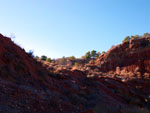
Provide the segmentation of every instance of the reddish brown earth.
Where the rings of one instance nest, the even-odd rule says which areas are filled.
[[[148,73],[150,73],[150,37],[144,37],[142,38],[131,40],[129,41],[116,46],[112,48],[106,53],[100,56],[96,63],[100,68],[102,70],[105,72],[112,71],[116,71],[119,66],[120,70],[123,70],[127,72],[141,72],[143,74],[147,72]]]
[[[140,49],[132,49],[134,53],[130,54],[130,48],[128,48],[129,44],[128,43],[115,47],[119,49],[112,50],[112,53],[116,55],[118,54],[121,55],[125,54],[128,60],[117,60],[117,56],[111,61],[116,63],[110,68],[108,64],[110,64],[109,58],[110,51],[103,56],[100,56],[96,66],[90,66],[101,70],[97,70],[97,72],[98,76],[87,76],[95,72],[85,71],[63,69],[56,72],[53,72],[43,64],[37,61],[31,56],[22,49],[16,45],[8,38],[0,35],[0,113],[150,113],[150,93],[149,86],[150,88],[149,71],[149,46],[136,46]],[[121,75],[115,73],[116,67],[128,69],[128,71],[135,70],[134,65],[135,67],[139,66],[138,72],[145,73],[143,76],[148,76],[146,77],[135,77],[131,80],[129,76],[129,80],[124,81],[120,79]],[[102,65],[101,58],[105,59],[105,63]],[[117,65],[119,61],[123,65]],[[138,59],[143,60],[136,63]],[[109,73],[98,72],[99,71],[104,71]],[[109,72],[113,70],[113,74]],[[138,42],[141,43],[140,39]],[[132,48],[137,48],[133,46]],[[135,56],[135,54],[140,56]],[[129,63],[126,61],[130,61]],[[129,53],[129,55],[126,54]],[[136,76],[136,74],[133,75]]]

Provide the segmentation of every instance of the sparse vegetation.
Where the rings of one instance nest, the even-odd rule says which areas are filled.
[[[66,57],[63,56],[60,61],[61,64],[63,64],[67,61]]]
[[[3,46],[0,46],[1,50],[1,55],[0,53],[1,61],[0,66],[1,84],[1,103],[0,105],[6,107],[6,111],[8,103],[12,107],[10,108],[19,109],[23,111],[27,109],[30,111],[38,112],[37,110],[44,112],[60,112],[67,111],[70,106],[69,112],[78,112],[80,113],[79,109],[72,109],[72,105],[78,108],[81,108],[81,112],[91,113],[95,112],[100,113],[110,113],[114,112],[123,113],[150,113],[150,99],[149,97],[150,91],[146,89],[150,87],[149,80],[150,76],[149,69],[149,59],[147,59],[149,51],[149,47],[150,43],[148,38],[141,38],[141,40],[134,40],[135,39],[141,37],[137,35],[135,36],[130,36],[134,43],[125,43],[114,47],[114,49],[110,49],[106,55],[101,55],[97,61],[96,59],[101,53],[93,50],[86,53],[84,57],[86,59],[77,58],[73,56],[67,57],[63,57],[59,59],[52,60],[51,58],[44,55],[40,57],[36,56],[34,58],[30,57],[26,57],[29,55],[32,56],[34,51],[31,51],[27,54],[22,50],[10,43],[11,47],[3,38],[0,42]],[[140,64],[142,64],[145,74],[140,73],[141,69]],[[137,64],[132,63],[133,58],[136,62],[140,62]],[[18,97],[21,97],[21,101],[18,101]],[[130,55],[131,52],[133,52],[134,56]],[[128,67],[133,65],[136,67]],[[44,102],[42,97],[40,96],[44,96]],[[106,71],[104,72],[101,71],[106,69]],[[129,48],[131,44],[133,47]],[[102,54],[106,53],[104,50]],[[59,63],[60,61],[63,65]],[[124,66],[123,68],[120,66]],[[112,70],[114,66],[114,70]],[[10,97],[7,99],[5,98]]]
[[[138,35],[134,35],[136,36],[131,36],[131,39],[137,39],[141,37]]]
[[[73,56],[69,57],[68,59],[72,61],[76,60],[77,59]]]
[[[97,52],[97,56],[95,57],[98,57],[102,54],[99,52]]]
[[[89,50],[83,57],[85,59],[90,59],[91,58],[91,54]]]
[[[34,51],[33,50],[29,50],[28,55],[32,57],[34,57],[34,53],[33,55]]]
[[[96,58],[97,54],[98,53],[94,50],[92,50],[91,53],[91,58],[94,58],[92,59]]]
[[[126,36],[128,37],[125,37],[123,41],[122,40],[123,44],[125,42],[127,42],[131,39],[130,36]]]
[[[48,56],[42,55],[41,58],[41,60],[46,61],[47,57]]]
[[[91,50],[93,51],[89,51],[83,56],[81,57],[84,59],[90,60],[91,59],[95,59],[101,55],[101,53],[96,51],[97,50]]]
[[[123,41],[122,40],[123,44],[125,42],[127,42],[132,39],[136,39],[144,37],[150,37],[150,33],[144,33],[144,35],[142,36],[137,35],[133,36],[133,35],[125,37]]]
[[[52,62],[51,58],[47,58],[46,61],[47,62]]]
[[[102,54],[105,54],[107,52],[103,51],[102,50]]]
[[[150,33],[144,33],[144,35],[142,36],[149,37],[150,37]]]

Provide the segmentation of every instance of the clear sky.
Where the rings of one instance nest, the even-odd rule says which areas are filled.
[[[39,56],[46,55],[52,58],[58,58],[64,56],[73,56],[79,57],[85,54],[88,50],[106,51],[113,45],[120,44],[124,37],[137,34],[141,35],[146,32],[150,32],[150,0],[0,0],[0,33],[7,36],[14,34],[16,38],[14,39],[16,43],[20,45],[27,50],[34,50],[34,54]]]

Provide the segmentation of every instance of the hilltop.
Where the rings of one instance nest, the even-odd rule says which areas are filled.
[[[141,37],[124,42],[121,43],[123,44],[120,44],[111,48],[108,52],[100,56],[99,57],[96,62],[96,65],[104,72],[115,72],[119,74],[126,74],[132,72],[130,73],[139,74],[142,76],[142,75],[150,73],[150,57],[149,59],[150,53],[150,36],[146,36],[148,37]]]

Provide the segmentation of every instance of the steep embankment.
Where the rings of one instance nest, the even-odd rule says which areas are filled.
[[[125,42],[112,48],[106,53],[100,56],[96,63],[100,68],[101,70],[105,72],[123,70],[125,72],[132,72],[134,73],[139,72],[143,74],[145,73],[149,73],[150,71],[150,37],[142,37],[144,38],[135,39]]]
[[[147,86],[150,86],[147,82],[143,81],[138,84],[137,90],[129,86],[132,85],[137,86],[136,81],[123,82],[115,78],[103,77],[96,77],[88,78],[85,72],[80,71],[76,70],[73,71],[69,70],[61,70],[57,73],[51,73],[43,67],[41,63],[37,61],[28,54],[22,49],[14,44],[9,38],[0,35],[0,112],[3,113],[122,113],[125,111],[128,113],[132,112],[132,111],[137,113],[135,110],[139,111],[143,113],[148,113],[149,103],[148,91],[144,90],[146,92],[140,92],[142,84],[144,84],[145,88],[150,88]],[[105,76],[102,74],[101,72],[101,76]]]

